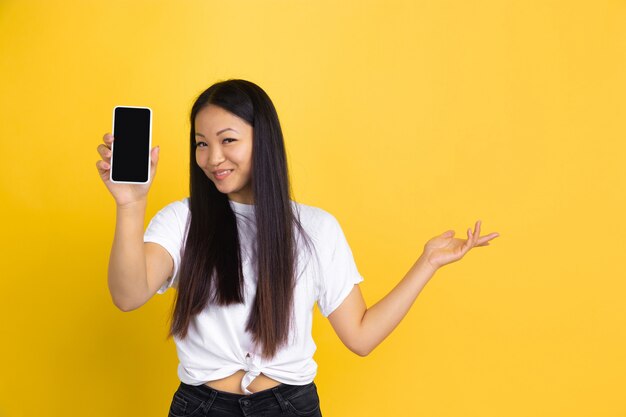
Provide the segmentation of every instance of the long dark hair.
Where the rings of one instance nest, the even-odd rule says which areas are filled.
[[[272,358],[281,346],[287,344],[293,319],[293,296],[296,278],[298,256],[296,235],[292,226],[297,226],[304,238],[310,241],[294,211],[290,197],[291,191],[283,135],[274,105],[263,89],[248,80],[231,79],[214,84],[200,94],[193,104],[190,116],[190,222],[181,262],[172,323],[168,336],[186,337],[192,318],[206,307],[208,303],[224,306],[244,302],[244,281],[240,246],[236,218],[226,194],[220,192],[197,164],[195,156],[195,119],[198,112],[209,104],[216,105],[243,119],[253,127],[253,137],[251,181],[257,234],[255,243],[257,256],[257,292],[245,329],[251,332],[254,343],[262,345],[262,356]]]

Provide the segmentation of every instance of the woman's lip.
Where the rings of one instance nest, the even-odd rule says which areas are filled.
[[[224,174],[220,175],[219,175],[216,173],[214,173],[215,178],[219,180],[221,180],[227,177],[231,174],[233,170],[228,170],[228,172]]]

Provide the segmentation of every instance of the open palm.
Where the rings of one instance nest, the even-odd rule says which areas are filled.
[[[468,239],[462,239],[454,238],[454,231],[450,230],[429,240],[424,247],[423,257],[433,268],[437,269],[445,265],[459,260],[471,249],[476,246],[487,246],[489,241],[500,235],[497,233],[492,233],[486,236],[480,237],[480,228],[481,220],[476,222],[474,233],[468,228]]]

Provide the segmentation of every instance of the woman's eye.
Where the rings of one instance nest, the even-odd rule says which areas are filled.
[[[195,145],[196,149],[198,147],[206,147],[200,145],[207,145],[203,142],[197,142]],[[223,140],[226,141],[237,141],[235,140],[237,139],[227,138]],[[226,143],[230,143],[232,142],[228,142]]]

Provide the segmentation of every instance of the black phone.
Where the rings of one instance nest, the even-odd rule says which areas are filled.
[[[114,139],[111,149],[112,153],[111,158],[110,181],[114,183],[148,183],[150,178],[150,160],[152,117],[152,110],[147,107],[123,106],[115,106],[113,110],[113,133]]]

